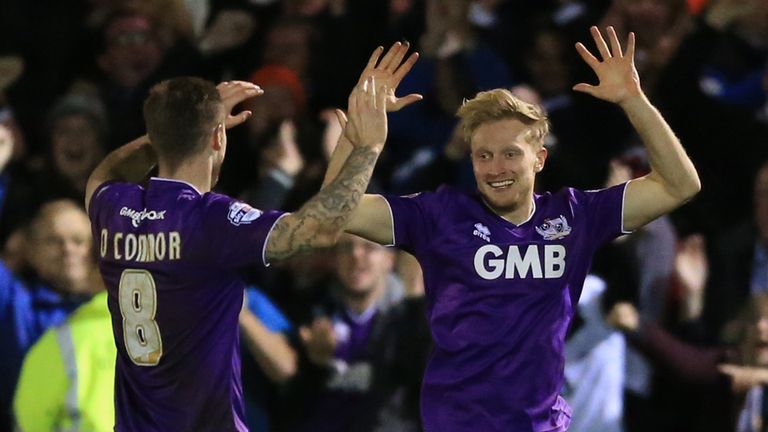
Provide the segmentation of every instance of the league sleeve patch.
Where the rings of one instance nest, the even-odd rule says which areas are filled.
[[[228,218],[231,223],[236,226],[244,224],[249,224],[260,217],[263,212],[248,205],[242,202],[237,202],[237,201],[230,204],[228,214]]]

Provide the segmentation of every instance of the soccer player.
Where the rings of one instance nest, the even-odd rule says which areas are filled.
[[[605,242],[637,228],[683,204],[700,190],[699,176],[675,135],[641,90],[634,62],[635,36],[630,32],[624,52],[613,28],[608,28],[610,48],[596,26],[590,30],[599,51],[600,60],[579,43],[576,50],[599,78],[599,85],[577,84],[574,89],[620,105],[645,143],[653,170],[648,175],[608,189],[587,192],[569,188],[554,193],[534,194],[534,179],[545,165],[547,150],[542,145],[550,127],[541,107],[523,102],[504,89],[481,92],[458,110],[468,139],[478,192],[470,195],[449,187],[408,197],[366,195],[350,220],[347,231],[384,245],[394,245],[414,254],[423,268],[429,322],[436,345],[424,376],[421,401],[423,426],[427,432],[489,431],[566,431],[572,412],[559,394],[563,385],[564,339],[575,309],[594,251]],[[375,51],[363,76],[373,75],[393,91],[401,78],[376,65],[379,54]],[[351,147],[341,137],[325,180],[330,181]]]
[[[225,129],[243,122],[251,112],[228,115],[235,105],[262,92],[255,84],[228,81],[217,86],[198,78],[175,78],[154,86],[143,107],[148,134],[114,151],[95,169],[88,182],[86,197],[94,237],[98,243],[100,270],[105,281],[117,350],[115,394],[116,431],[245,431],[238,340],[238,317],[243,300],[243,282],[238,273],[247,266],[262,265],[291,256],[295,252],[333,245],[364,192],[386,136],[386,87],[376,88],[373,77],[355,88],[349,98],[352,129],[346,134],[355,147],[336,179],[294,214],[258,210],[229,197],[211,192],[224,159],[227,141]],[[160,176],[151,178],[146,187],[138,185],[157,161]]]

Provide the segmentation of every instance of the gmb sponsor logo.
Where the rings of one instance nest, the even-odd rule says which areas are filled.
[[[138,227],[140,222],[143,220],[163,220],[166,212],[166,210],[159,211],[143,209],[141,211],[128,208],[129,207],[122,207],[119,213],[120,216],[128,217],[132,220],[131,222],[134,227]]]

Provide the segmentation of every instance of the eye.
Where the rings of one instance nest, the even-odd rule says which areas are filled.
[[[479,160],[489,160],[491,157],[489,153],[484,152],[479,154],[477,156]]]
[[[548,230],[550,228],[550,224],[549,223],[546,223],[542,224],[542,229],[544,230]]]

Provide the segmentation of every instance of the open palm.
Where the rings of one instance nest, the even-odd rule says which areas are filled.
[[[593,69],[599,80],[599,85],[580,83],[574,86],[574,90],[586,93],[603,100],[619,104],[634,96],[641,94],[639,78],[634,62],[635,44],[635,35],[631,31],[628,37],[626,51],[622,52],[621,45],[613,27],[608,27],[607,31],[610,43],[610,49],[598,28],[593,26],[590,30],[602,60],[598,60],[582,43],[577,43],[576,48],[583,60]]]
[[[370,57],[368,62],[359,79],[358,85],[362,85],[368,77],[373,77],[378,86],[385,86],[387,89],[386,101],[387,111],[392,112],[397,111],[410,104],[421,100],[422,96],[418,94],[410,94],[399,99],[395,93],[398,86],[404,77],[411,69],[419,57],[418,53],[414,52],[403,62],[403,60],[409,49],[409,43],[395,42],[379,62],[384,47],[377,47]]]

